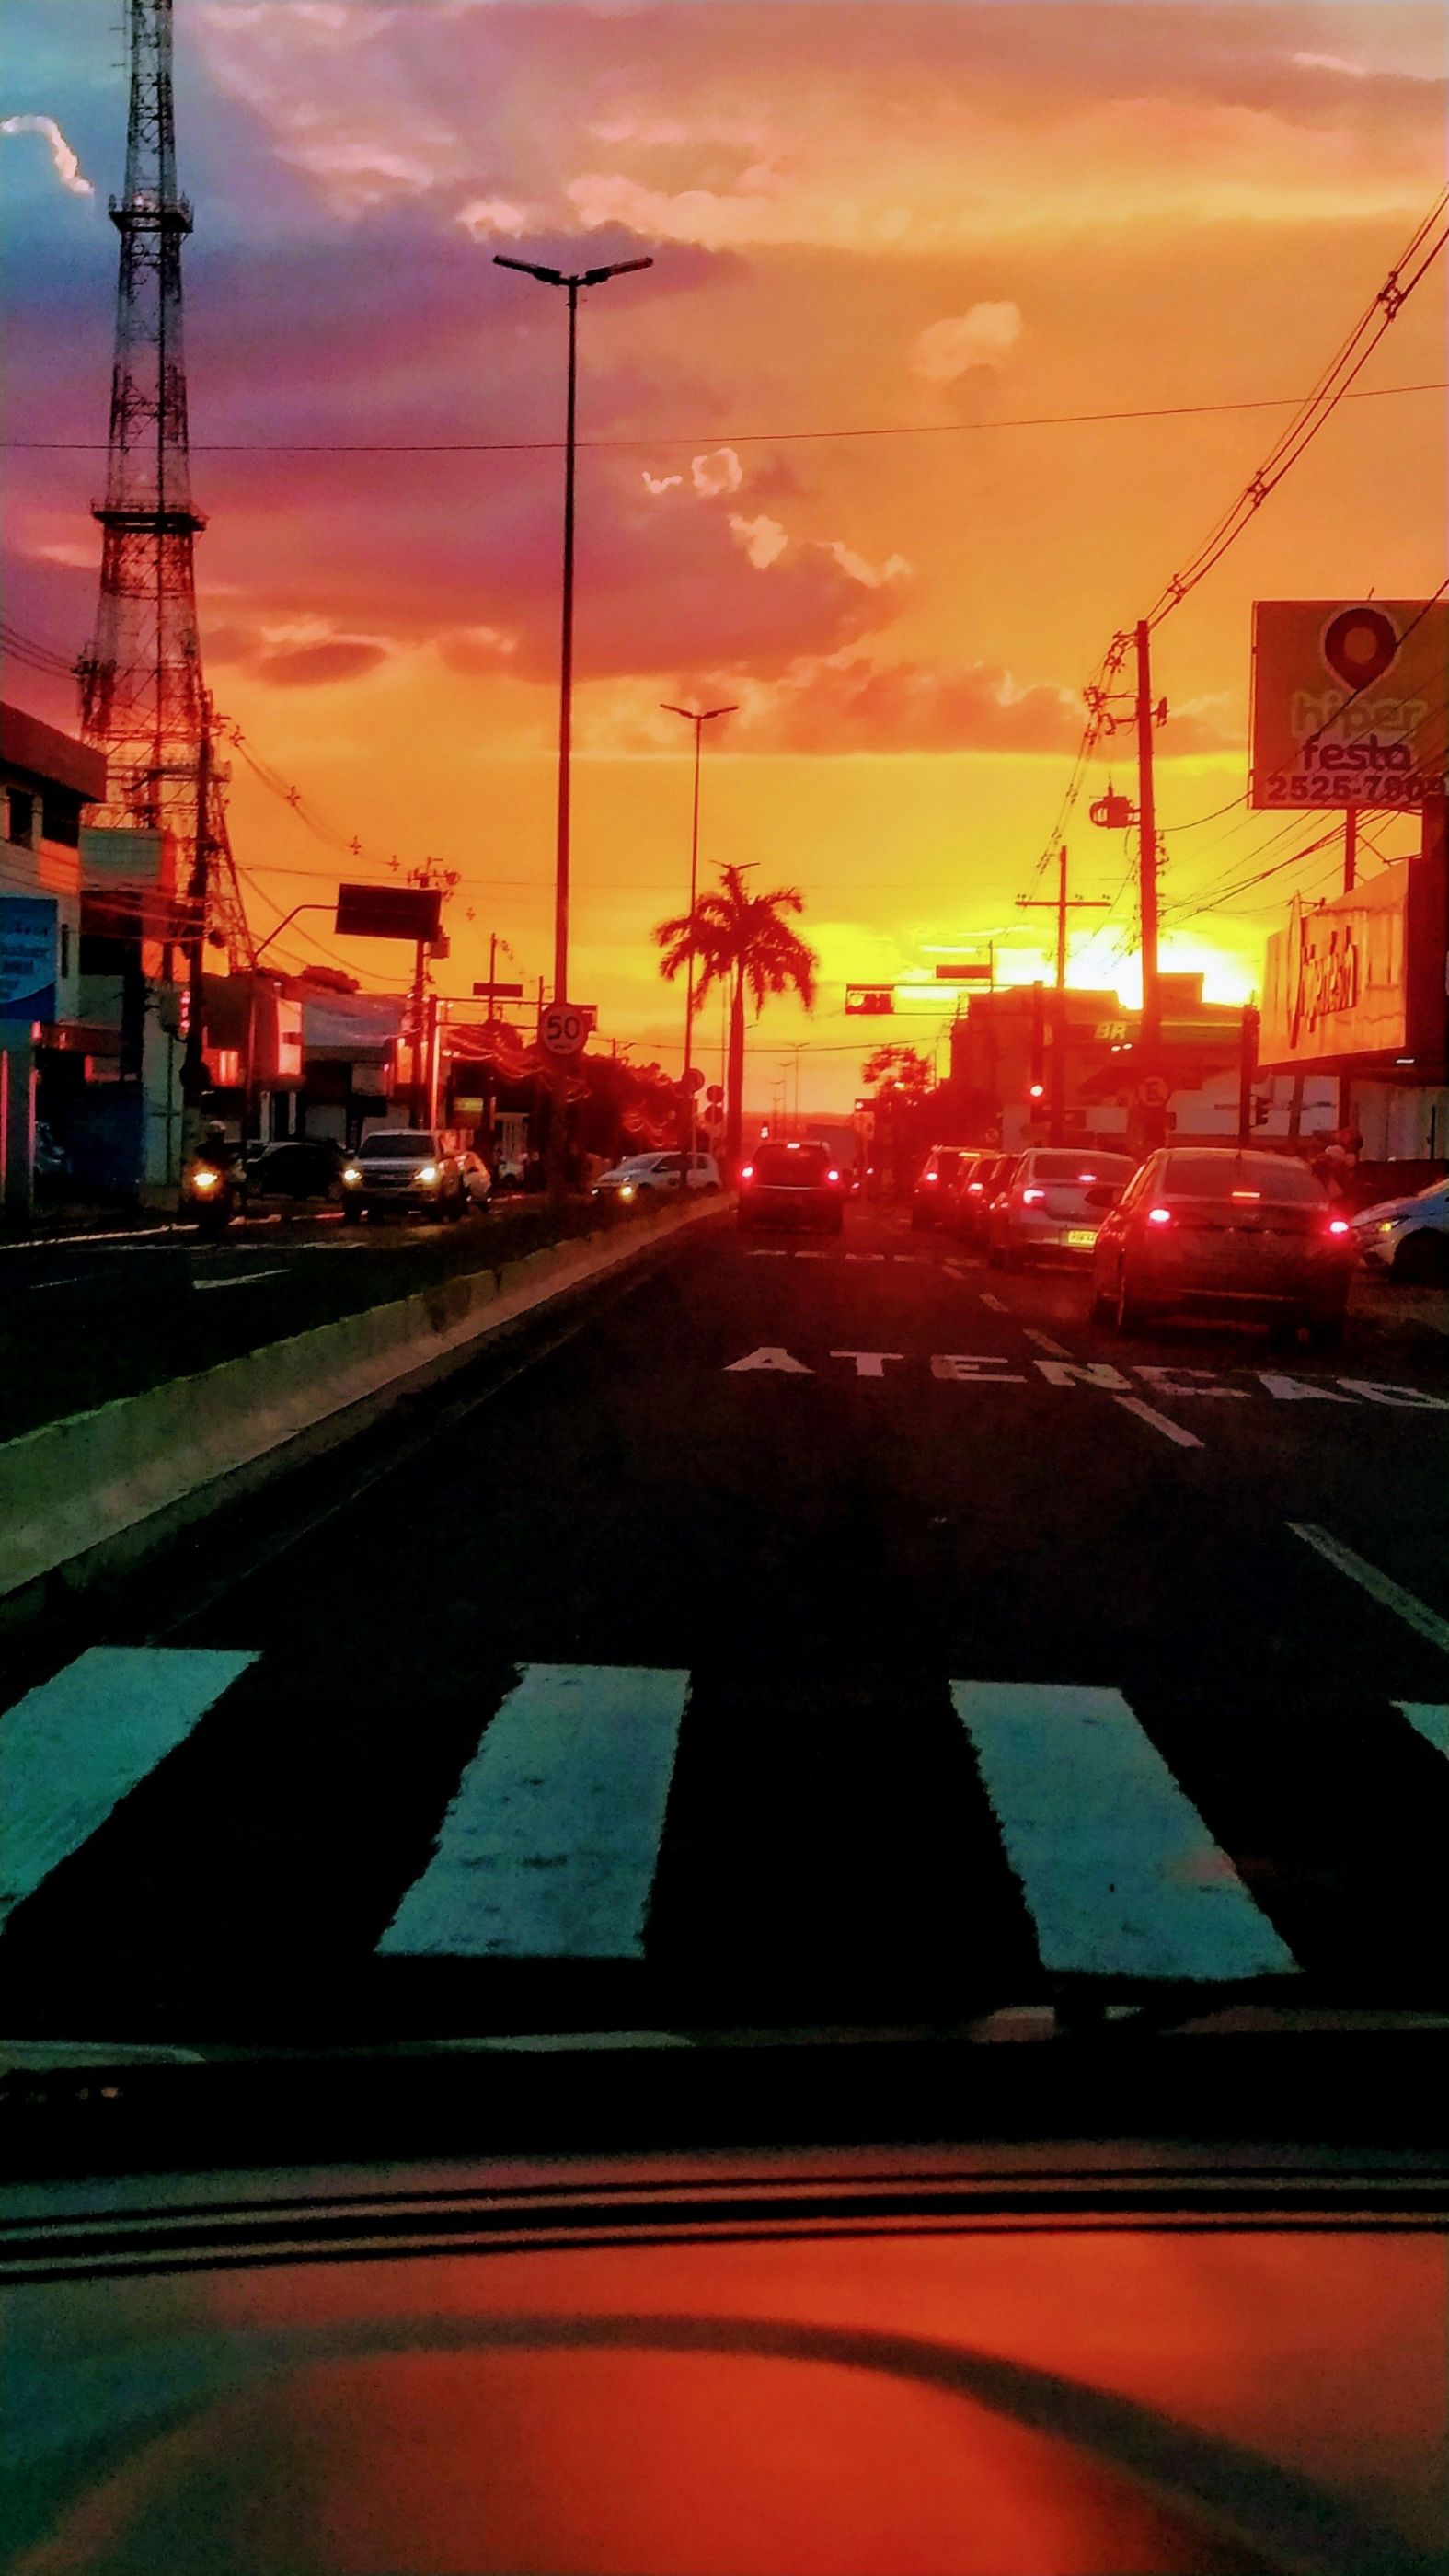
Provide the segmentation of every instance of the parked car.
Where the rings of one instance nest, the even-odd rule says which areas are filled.
[[[614,1198],[625,1202],[679,1188],[682,1159],[680,1152],[660,1151],[626,1158],[610,1170],[601,1174],[592,1186],[591,1195],[596,1198]],[[687,1184],[691,1191],[717,1192],[721,1185],[718,1165],[710,1154],[697,1153],[693,1156]]]
[[[1390,1272],[1397,1282],[1449,1285],[1449,1178],[1432,1183],[1411,1197],[1381,1201],[1355,1214],[1351,1220],[1353,1239],[1362,1263],[1372,1272]]]
[[[930,1230],[947,1224],[954,1193],[969,1157],[964,1147],[932,1147],[917,1180],[913,1194],[911,1220],[912,1230]]]
[[[1159,1151],[1141,1165],[1100,1225],[1093,1260],[1094,1312],[1113,1316],[1120,1331],[1140,1329],[1156,1315],[1176,1310],[1245,1313],[1309,1333],[1327,1348],[1341,1336],[1355,1256],[1350,1220],[1338,1214],[1316,1176],[1295,1157],[1184,1147]]]
[[[843,1228],[849,1181],[842,1166],[832,1162],[828,1147],[804,1139],[761,1142],[739,1170],[738,1218],[741,1229],[799,1227],[839,1234]]]
[[[455,1137],[436,1130],[380,1130],[366,1137],[356,1155],[346,1160],[341,1173],[343,1223],[358,1223],[364,1213],[377,1220],[392,1212],[456,1219],[465,1214],[469,1198],[463,1171],[463,1153]]]
[[[965,1243],[984,1243],[987,1214],[993,1199],[1016,1157],[995,1151],[977,1154],[963,1170],[953,1196],[954,1229]]]
[[[990,1261],[1014,1269],[1046,1254],[1085,1259],[1093,1254],[1099,1227],[1116,1194],[1133,1175],[1132,1157],[1085,1147],[1029,1149],[1016,1158],[987,1209],[985,1240]]]
[[[327,1139],[290,1139],[256,1147],[249,1152],[245,1169],[245,1194],[250,1207],[273,1201],[293,1207],[306,1200],[326,1201],[339,1195],[341,1170],[347,1158],[337,1143]]]

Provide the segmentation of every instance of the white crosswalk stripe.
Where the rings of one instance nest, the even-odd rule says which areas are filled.
[[[0,1923],[105,1821],[117,1804],[173,1750],[256,1657],[248,1653],[210,1650],[95,1647],[29,1693],[0,1718]]]
[[[643,1956],[643,1934],[689,1677],[686,1672],[645,1668],[533,1664],[501,1703],[444,1819],[435,1859],[408,1892],[377,1947],[382,1954],[512,1957],[626,1958]]]
[[[1431,1747],[1449,1758],[1449,1705],[1398,1700],[1394,1704],[1409,1723]]]
[[[1049,1973],[1212,1981],[1294,1972],[1298,1964],[1254,1901],[1120,1694],[1112,1690],[1029,1684],[952,1682],[951,1698],[972,1742],[1007,1855],[1031,1911],[1043,1966]]]

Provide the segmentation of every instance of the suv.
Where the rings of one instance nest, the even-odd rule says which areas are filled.
[[[827,1145],[800,1139],[759,1143],[739,1170],[738,1220],[741,1228],[799,1226],[836,1234],[842,1233],[849,1184],[843,1167],[833,1161]]]
[[[985,1228],[988,1259],[1010,1270],[1047,1251],[1090,1261],[1101,1222],[1136,1167],[1133,1157],[1084,1147],[1032,1148],[1019,1155],[988,1211]]]
[[[364,1212],[377,1219],[393,1210],[442,1219],[463,1217],[471,1198],[464,1170],[465,1158],[454,1135],[444,1130],[381,1130],[366,1137],[356,1155],[348,1159],[341,1172],[343,1223],[357,1223]]]

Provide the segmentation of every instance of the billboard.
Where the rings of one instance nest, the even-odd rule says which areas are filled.
[[[442,895],[439,889],[358,884],[339,885],[334,928],[338,935],[368,938],[398,939],[431,944],[439,937]]]
[[[1269,937],[1265,962],[1259,1057],[1264,1070],[1333,1064],[1350,1067],[1367,1059],[1414,1068],[1420,1079],[1442,1078],[1446,1030],[1445,952],[1446,882],[1442,839],[1436,833],[1422,855],[1391,866],[1333,900],[1307,908],[1295,897],[1285,927]]]
[[[141,827],[99,827],[84,825],[81,830],[79,847],[82,881],[86,887],[109,883],[159,885],[167,875],[165,838],[160,830]]]
[[[58,902],[54,896],[25,896],[0,893],[0,1018],[51,1023],[56,1018],[56,966],[58,931]]]
[[[1351,601],[1263,601],[1254,604],[1249,803],[1258,809],[1419,806],[1445,786],[1449,689],[1449,602]]]

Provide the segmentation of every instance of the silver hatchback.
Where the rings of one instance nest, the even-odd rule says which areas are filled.
[[[989,1207],[986,1220],[987,1255],[992,1264],[1010,1269],[1045,1255],[1090,1261],[1102,1219],[1136,1167],[1132,1157],[1088,1148],[1031,1148],[1017,1158],[1004,1187]]]

